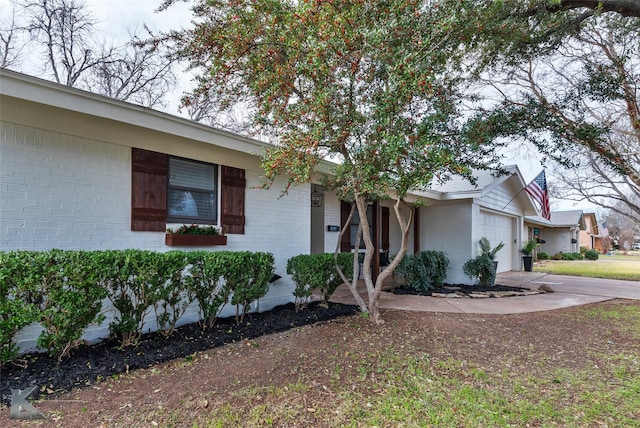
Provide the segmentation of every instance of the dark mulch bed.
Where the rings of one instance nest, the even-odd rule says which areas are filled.
[[[10,405],[11,389],[26,389],[37,385],[42,395],[57,395],[75,388],[88,386],[100,379],[174,359],[187,357],[197,352],[234,342],[257,337],[343,316],[358,312],[358,306],[331,303],[327,309],[317,303],[313,303],[296,314],[293,304],[283,305],[266,312],[246,315],[244,324],[236,325],[235,319],[220,319],[213,328],[203,331],[198,324],[191,324],[180,327],[169,338],[156,333],[145,334],[136,346],[118,349],[119,343],[111,339],[92,346],[83,345],[73,351],[71,356],[60,361],[45,354],[32,354],[23,356],[20,361],[27,365],[23,368],[10,363],[0,369],[0,394],[2,403]]]
[[[421,291],[402,286],[394,288],[392,292],[397,295],[415,295],[430,296],[434,293],[446,294],[453,293],[463,293],[467,295],[479,292],[504,291],[520,291],[529,290],[528,288],[499,285],[489,286],[491,287],[475,285],[473,286],[461,284],[450,285],[449,283],[444,285],[427,291]]]

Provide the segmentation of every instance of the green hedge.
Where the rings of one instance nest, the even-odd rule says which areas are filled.
[[[296,285],[294,292],[296,311],[304,308],[309,302],[312,294],[315,289],[319,290],[321,295],[321,303],[326,305],[328,300],[337,288],[343,282],[335,267],[334,253],[325,253],[323,254],[303,254],[290,258],[287,263],[287,274],[291,275],[293,280]],[[346,277],[350,281],[353,274],[353,253],[339,253],[337,261]]]
[[[396,270],[397,274],[406,278],[407,286],[418,291],[427,291],[442,285],[446,277],[449,264],[449,260],[444,252],[438,251],[422,251],[415,254],[406,255]]]
[[[27,251],[0,252],[0,364],[14,359],[19,351],[13,340],[16,333],[33,322],[39,322],[44,329],[37,340],[38,347],[62,359],[78,343],[88,325],[103,323],[102,302],[108,298],[117,310],[109,329],[112,336],[118,338],[123,346],[135,343],[145,329],[145,317],[153,311],[156,316],[157,329],[165,335],[170,335],[192,301],[198,302],[203,328],[213,325],[223,306],[229,301],[237,306],[238,322],[242,321],[252,302],[266,294],[273,274],[273,255],[269,253],[229,252],[194,252],[172,251],[165,253],[137,250],[82,251],[60,250],[41,251]]]
[[[597,250],[591,249],[589,250],[587,250],[584,254],[584,258],[590,260],[598,260],[599,256],[599,252]]]
[[[549,253],[542,251],[538,251],[536,255],[536,258],[539,260],[548,260],[552,257],[549,254]]]

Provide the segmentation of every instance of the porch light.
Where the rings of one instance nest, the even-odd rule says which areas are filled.
[[[321,207],[323,202],[323,194],[315,190],[311,193],[311,207]]]

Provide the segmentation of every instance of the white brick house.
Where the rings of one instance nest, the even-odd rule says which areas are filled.
[[[334,252],[338,235],[335,226],[341,227],[343,215],[341,204],[335,195],[314,184],[292,188],[281,198],[284,180],[276,182],[270,190],[258,189],[261,183],[260,153],[267,144],[177,117],[7,70],[0,69],[0,251],[21,249],[44,250],[55,248],[92,250],[133,248],[166,251],[177,248],[165,245],[165,228],[191,222],[187,208],[176,209],[176,197],[184,193],[179,180],[183,173],[192,167],[214,176],[213,185],[203,191],[191,189],[189,207],[198,206],[197,194],[214,202],[211,212],[198,211],[199,220],[225,227],[228,232],[227,246],[204,248],[212,251],[221,250],[266,251],[274,254],[276,273],[282,276],[259,303],[261,311],[292,300],[293,284],[286,274],[286,262],[291,256],[313,252]],[[477,188],[458,180],[447,183],[443,188],[417,192],[412,196],[426,198],[428,205],[420,208],[409,251],[433,249],[445,251],[452,262],[447,282],[462,283],[471,281],[461,272],[462,263],[478,254],[477,241],[486,235],[494,245],[503,240],[507,247],[499,253],[499,271],[520,269],[518,250],[522,240],[524,215],[536,215],[534,205],[526,194],[520,171],[514,167],[511,175],[499,178],[481,175]],[[389,201],[375,207],[379,246],[393,254],[400,248],[400,235]],[[313,191],[323,194],[321,205],[311,208],[310,199]],[[178,184],[171,183],[177,173]],[[351,249],[347,241],[341,247]]]
[[[408,254],[422,250],[443,250],[451,261],[446,281],[453,284],[471,284],[472,280],[462,272],[462,267],[465,262],[479,254],[478,240],[486,236],[494,247],[502,241],[506,246],[497,254],[498,272],[522,270],[521,253],[522,242],[528,238],[523,225],[525,216],[537,213],[536,208],[528,194],[522,190],[526,185],[517,166],[510,166],[508,175],[495,177],[488,171],[476,173],[477,183],[473,185],[459,177],[431,189],[412,192],[406,199],[411,200],[419,197],[426,201],[426,205],[419,208],[410,235]],[[377,231],[377,242],[381,251],[389,251],[390,256],[396,254],[401,244],[400,230],[393,212],[393,201],[386,201],[371,205],[371,220],[378,223],[372,229]],[[312,228],[321,228],[326,231],[330,225],[341,225],[348,214],[347,207],[341,208],[341,204],[335,196],[327,192],[324,196],[325,203],[323,209],[324,224],[312,224]],[[335,250],[337,233],[326,232],[324,236],[324,251]],[[341,244],[343,252],[354,248],[348,233]]]

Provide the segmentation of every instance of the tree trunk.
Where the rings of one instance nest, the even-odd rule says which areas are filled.
[[[335,267],[344,284],[348,287],[361,311],[365,313],[369,312],[369,309],[357,290],[357,285],[359,278],[359,272],[360,274],[358,259],[358,251],[354,251],[354,264],[352,281],[349,282],[337,261],[341,246],[342,238],[344,234],[350,227],[351,220],[356,208],[355,204],[352,204],[351,210],[345,222],[342,226],[341,231],[338,238],[334,256]],[[357,232],[356,241],[358,244],[361,238],[362,230],[361,223]]]
[[[378,276],[374,285],[372,278],[371,263],[375,250],[375,246],[371,238],[371,235],[366,214],[367,202],[363,196],[356,195],[356,203],[360,217],[366,251],[363,266],[363,275],[366,286],[369,299],[369,310],[371,321],[377,324],[383,324],[384,320],[381,315],[379,309],[379,299],[381,294],[384,281],[388,278],[404,257],[408,248],[410,228],[413,220],[414,210],[410,210],[409,218],[406,221],[401,212],[401,206],[405,204],[404,200],[398,199],[394,205],[394,211],[402,232],[401,248],[393,260]]]

